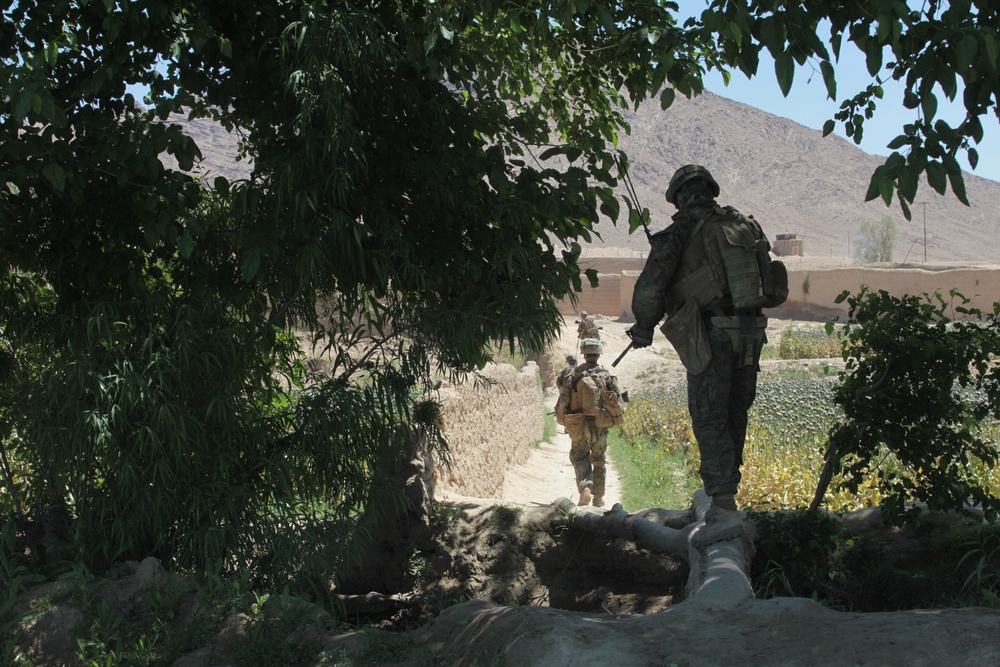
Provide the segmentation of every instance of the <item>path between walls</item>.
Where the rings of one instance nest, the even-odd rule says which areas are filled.
[[[578,499],[575,478],[569,456],[571,441],[562,426],[557,426],[557,432],[551,442],[542,442],[530,452],[528,459],[522,464],[510,470],[505,476],[498,498],[503,502],[522,505],[547,506],[560,497],[568,498],[575,503]],[[621,490],[619,477],[612,461],[608,455],[605,500],[604,509],[609,509],[613,504],[621,502]],[[546,409],[553,410],[557,396],[553,389],[546,393]]]

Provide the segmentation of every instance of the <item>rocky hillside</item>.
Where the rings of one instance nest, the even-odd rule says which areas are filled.
[[[927,260],[940,262],[995,261],[998,247],[995,239],[1000,226],[1000,183],[966,174],[966,183],[971,207],[964,206],[952,195],[940,196],[922,180],[911,221],[906,221],[897,205],[887,209],[881,201],[863,202],[871,175],[884,158],[861,151],[848,141],[833,135],[823,138],[821,132],[707,92],[692,100],[680,98],[664,112],[655,104],[644,105],[630,117],[632,132],[620,142],[632,161],[631,177],[642,205],[651,210],[653,232],[666,226],[674,209],[662,198],[670,177],[677,167],[691,162],[707,165],[723,189],[720,200],[755,216],[769,234],[795,233],[805,240],[806,255],[825,257],[847,256],[849,236],[855,234],[863,221],[876,221],[889,214],[896,221],[898,232],[895,260],[923,261],[924,214],[926,209]],[[601,232],[605,245],[645,250],[648,246],[643,233],[628,236],[626,231],[604,223]]]
[[[721,184],[723,201],[757,217],[769,234],[794,233],[805,239],[805,255],[817,257],[847,257],[849,240],[863,221],[876,221],[889,214],[895,219],[899,233],[894,261],[922,261],[925,213],[928,262],[995,262],[998,248],[995,239],[1000,226],[1000,183],[969,175],[965,176],[971,207],[963,206],[953,195],[939,196],[925,183],[920,187],[912,221],[906,222],[897,206],[886,208],[880,201],[863,202],[870,176],[882,159],[864,152],[837,136],[821,137],[821,132],[707,92],[692,100],[680,98],[665,112],[653,101],[628,116],[633,130],[619,142],[632,158],[631,177],[642,205],[651,209],[653,231],[666,227],[674,210],[662,197],[670,177],[677,167],[692,161],[706,165]],[[235,179],[249,172],[246,163],[235,162],[236,138],[217,125],[176,116],[172,120],[181,124],[195,138],[205,157],[201,170],[211,179],[218,174]],[[600,225],[600,245],[644,251],[649,247],[642,232],[633,235],[606,222]]]

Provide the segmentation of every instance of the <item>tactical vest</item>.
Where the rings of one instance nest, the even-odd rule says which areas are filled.
[[[617,392],[608,389],[591,374],[584,370],[574,374],[569,394],[569,406],[570,412],[576,412],[595,418],[595,425],[599,428],[608,428],[624,423],[622,407]]]
[[[744,216],[732,207],[715,206],[709,215],[699,220],[685,249],[670,290],[678,305],[693,299],[700,310],[730,305],[738,309],[753,309],[780,305],[787,297],[787,273],[783,264],[770,259],[770,245],[759,224],[751,217]]]

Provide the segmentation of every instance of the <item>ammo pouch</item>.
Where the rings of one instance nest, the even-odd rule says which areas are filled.
[[[599,413],[595,416],[595,425],[599,428],[610,428],[614,426],[618,426],[624,424],[623,410],[617,393],[613,391],[601,391],[600,397],[602,408]]]
[[[711,361],[712,355],[707,332],[701,313],[694,299],[688,299],[678,310],[661,325],[660,330],[674,347],[687,371],[695,375],[702,373],[707,368]]]
[[[582,413],[568,413],[564,415],[564,425],[567,433],[572,441],[577,441],[582,438],[586,428],[586,416]]]
[[[757,364],[757,356],[766,338],[767,317],[763,316],[750,317],[730,316],[712,316],[709,321],[712,326],[724,330],[729,335],[732,346],[733,352],[738,355],[737,367]]]

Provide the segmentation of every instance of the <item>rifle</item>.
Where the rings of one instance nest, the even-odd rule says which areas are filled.
[[[612,362],[611,366],[616,367],[617,365],[634,345],[634,342],[630,341],[629,345],[625,348],[619,356]]]
[[[643,210],[638,200],[638,197],[631,180],[626,163],[617,153],[614,158],[619,170],[619,172],[627,193],[635,204],[637,210],[648,241],[651,240],[651,234],[646,222],[646,218],[642,214]]]

